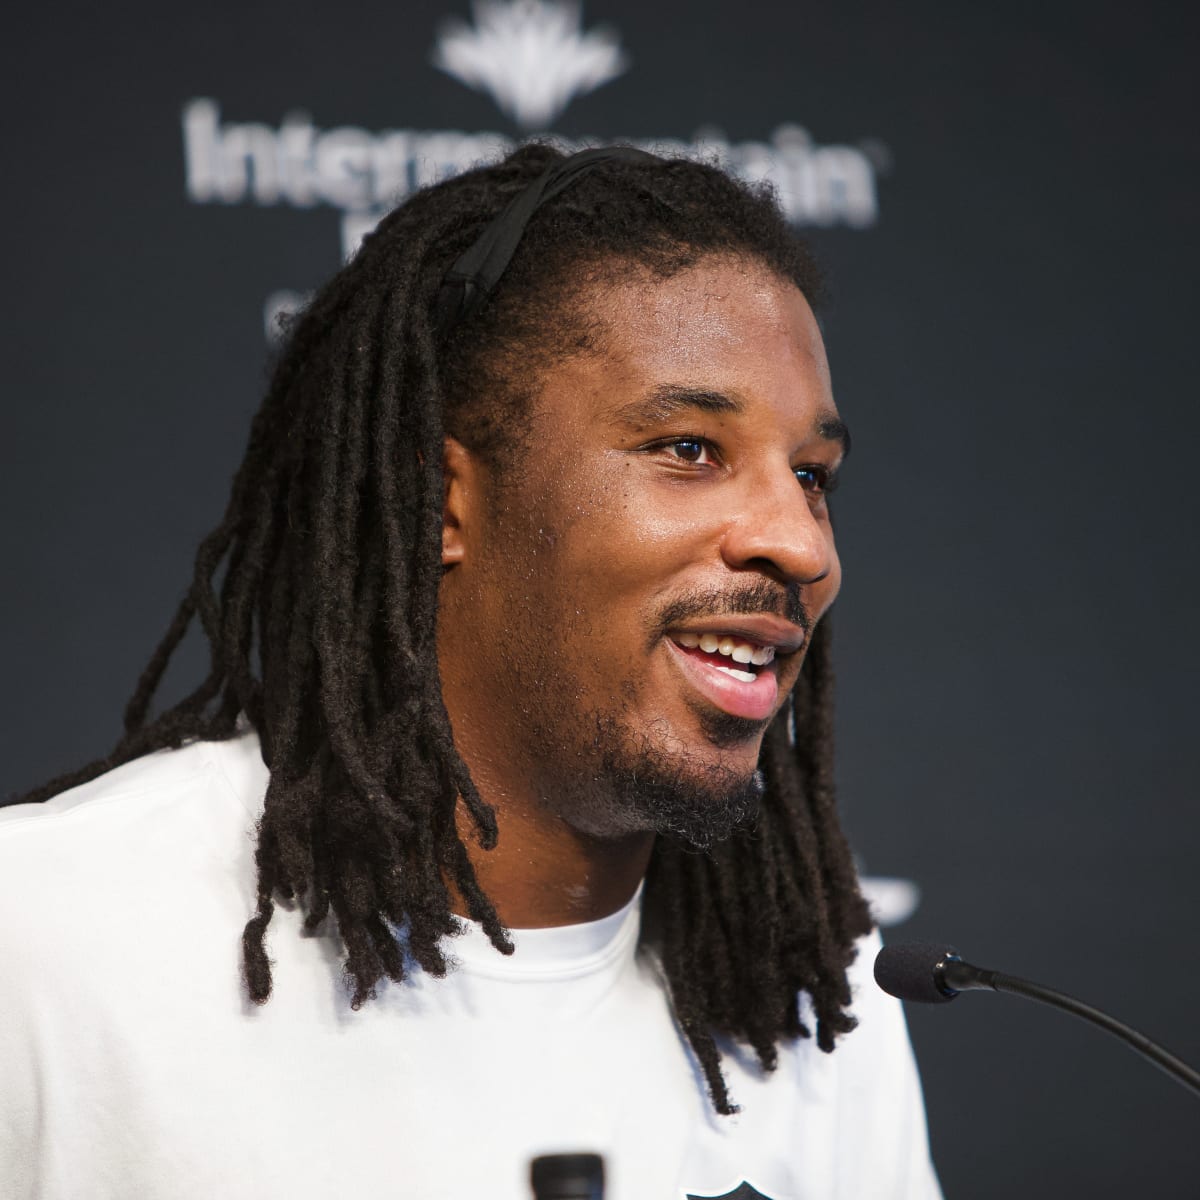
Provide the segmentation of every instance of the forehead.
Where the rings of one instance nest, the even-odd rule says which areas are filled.
[[[797,418],[835,416],[828,365],[818,325],[800,289],[760,264],[732,258],[713,258],[661,280],[639,273],[597,291],[590,306],[600,330],[592,368],[602,366],[605,384],[594,396],[593,416],[613,418],[623,413],[631,396],[665,386],[701,389],[730,395],[751,406],[766,403],[783,415],[794,410]]]

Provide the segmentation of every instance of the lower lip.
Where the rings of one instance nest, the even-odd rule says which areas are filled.
[[[731,715],[752,720],[764,720],[772,716],[778,697],[778,682],[773,664],[761,667],[753,682],[740,681],[702,660],[689,654],[668,637],[666,644],[688,680],[711,704]]]

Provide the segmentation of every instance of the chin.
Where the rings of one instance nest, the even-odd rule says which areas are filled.
[[[718,755],[680,751],[678,741],[670,750],[650,744],[644,737],[634,742],[609,741],[594,781],[604,800],[591,810],[593,818],[603,812],[613,833],[652,832],[703,850],[756,823],[763,791],[763,779],[757,768],[758,750],[761,742],[762,722],[738,722],[755,726],[748,737],[745,730],[735,744],[742,754],[725,750]],[[715,738],[708,738],[709,745],[717,745]]]

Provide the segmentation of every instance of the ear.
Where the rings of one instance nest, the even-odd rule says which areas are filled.
[[[466,535],[473,503],[478,495],[478,465],[470,451],[454,438],[447,437],[444,444],[443,459],[443,474],[444,478],[443,501],[442,565],[447,566],[462,562],[466,553]]]

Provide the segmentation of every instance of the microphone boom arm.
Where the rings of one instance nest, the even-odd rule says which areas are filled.
[[[956,955],[947,955],[938,963],[935,974],[939,987],[950,996],[961,991],[990,990],[1022,996],[1071,1013],[1114,1035],[1200,1097],[1200,1073],[1138,1031],[1109,1015],[1069,995],[1031,981],[969,964]]]

